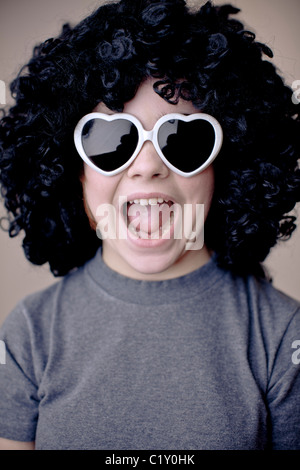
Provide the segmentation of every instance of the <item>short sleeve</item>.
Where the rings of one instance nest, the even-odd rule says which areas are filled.
[[[267,397],[270,415],[270,421],[272,432],[272,446],[274,450],[300,450],[300,310],[297,310],[289,323],[279,344],[271,372],[270,377]]]
[[[2,359],[0,365],[0,437],[15,440],[27,442],[35,440],[36,427],[38,415],[38,408],[39,404],[38,395],[38,387],[36,383],[33,356],[32,354],[33,348],[31,343],[32,337],[27,319],[20,304],[6,319],[0,330],[0,337],[2,349]]]

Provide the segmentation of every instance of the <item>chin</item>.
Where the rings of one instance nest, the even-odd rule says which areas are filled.
[[[141,256],[137,257],[134,261],[134,263],[132,259],[127,261],[132,271],[134,271],[138,277],[142,276],[144,279],[148,278],[154,280],[164,279],[164,278],[173,277],[172,272],[176,265],[179,260],[177,256],[168,255],[164,254],[158,255],[150,254],[147,256]]]

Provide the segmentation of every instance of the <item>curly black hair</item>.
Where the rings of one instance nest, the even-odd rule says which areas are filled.
[[[245,30],[242,23],[231,17],[238,9],[230,5],[214,6],[210,1],[196,11],[189,9],[183,0],[123,0],[103,5],[76,26],[64,25],[59,36],[48,40],[34,48],[32,57],[10,86],[16,104],[5,113],[0,126],[0,172],[1,191],[9,217],[9,236],[14,236],[24,230],[23,248],[27,257],[34,265],[48,262],[54,276],[64,275],[93,257],[101,242],[90,225],[84,206],[81,181],[82,161],[74,148],[73,133],[76,122],[101,102],[114,111],[122,111],[124,103],[133,98],[141,82],[148,77],[158,78],[154,90],[170,103],[176,103],[179,97],[190,101],[202,111],[212,115],[221,123],[224,134],[223,148],[215,162],[215,193],[206,224],[205,238],[207,246],[216,252],[220,265],[238,273],[258,273],[262,262],[279,238],[289,238],[295,227],[295,217],[288,215],[300,199],[300,171],[298,167],[300,126],[299,121],[299,105],[292,102],[292,90],[284,84],[274,65],[265,57],[272,57],[272,51],[265,45],[256,41],[254,33]]]

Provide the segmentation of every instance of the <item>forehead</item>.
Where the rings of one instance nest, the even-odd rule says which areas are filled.
[[[152,78],[144,81],[139,87],[134,97],[129,101],[124,104],[123,112],[131,114],[141,120],[141,121],[151,119],[157,120],[162,116],[171,113],[192,114],[200,111],[192,103],[191,101],[187,101],[180,98],[177,104],[173,104],[169,103],[156,93],[152,86],[158,81]],[[93,111],[102,112],[108,114],[112,114],[115,112],[110,109],[103,103],[99,103]]]

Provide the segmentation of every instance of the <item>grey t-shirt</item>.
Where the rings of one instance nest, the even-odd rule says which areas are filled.
[[[124,277],[106,267],[99,251],[93,260],[44,291],[27,297],[7,318],[1,330],[1,338],[6,344],[6,364],[0,364],[0,436],[10,439],[36,442],[36,449],[186,449],[300,449],[300,367],[296,347],[300,338],[300,304],[275,290],[267,281],[259,282],[252,277],[243,279],[218,268],[213,259],[201,268],[185,276],[165,281],[138,281]]]

